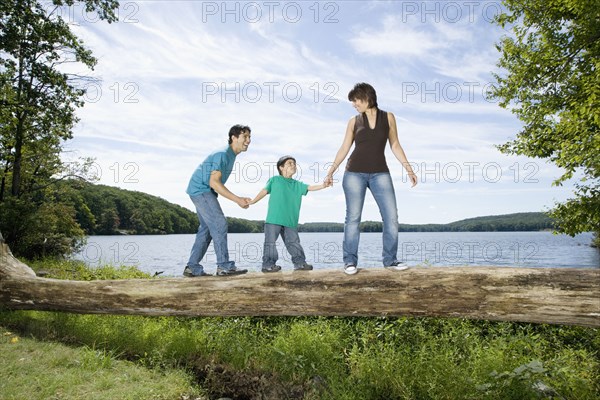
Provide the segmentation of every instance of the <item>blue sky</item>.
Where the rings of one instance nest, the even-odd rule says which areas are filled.
[[[291,154],[298,160],[299,172],[295,177],[309,184],[321,182],[343,139],[347,122],[355,113],[346,95],[356,82],[367,82],[376,87],[380,109],[393,112],[398,123],[399,139],[421,182],[412,189],[402,168],[388,148],[386,155],[394,181],[401,224],[446,223],[471,217],[529,211],[543,211],[570,196],[571,184],[553,188],[551,184],[562,172],[543,160],[503,155],[494,146],[513,138],[522,126],[515,116],[484,95],[492,81],[499,54],[494,46],[506,32],[490,22],[501,9],[499,1],[429,2],[398,1],[280,2],[121,1],[118,23],[109,24],[100,21],[77,5],[63,11],[74,30],[99,60],[94,71],[74,70],[100,79],[90,86],[73,139],[66,144],[66,158],[95,157],[100,183],[148,193],[192,209],[185,191],[191,173],[210,152],[226,146],[228,128],[239,122],[252,127],[252,142],[248,152],[242,153],[227,186],[239,196],[254,197],[275,172],[274,165],[279,156]],[[305,196],[299,222],[331,221],[343,223],[345,210],[340,171],[335,186]],[[223,198],[222,206],[227,216],[258,220],[266,217],[267,198],[246,211]],[[362,220],[381,220],[373,198],[368,194]]]

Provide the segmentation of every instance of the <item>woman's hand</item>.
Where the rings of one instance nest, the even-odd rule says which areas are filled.
[[[411,172],[408,173],[408,176],[412,184],[411,187],[413,187],[417,185],[418,181],[418,179],[415,173],[411,171]]]

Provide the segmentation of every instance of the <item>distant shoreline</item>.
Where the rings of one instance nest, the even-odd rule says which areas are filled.
[[[522,231],[552,231],[554,228],[553,220],[544,213],[540,212],[526,212],[501,215],[485,216],[466,219],[444,224],[399,224],[399,232],[494,232],[511,231],[515,232]],[[299,225],[299,232],[343,232],[343,223],[307,223]],[[361,223],[361,232],[382,232],[382,223],[378,221],[365,221]]]
[[[479,217],[467,219],[445,224],[399,224],[399,232],[529,232],[554,231],[553,221],[546,214],[539,212],[531,212]],[[235,218],[227,218],[229,225],[229,233],[263,233],[264,221],[258,221]],[[311,222],[298,225],[298,232],[322,233],[343,232],[345,224],[337,222]],[[363,221],[361,225],[361,232],[382,232],[382,223],[378,221]],[[122,229],[108,234],[93,234],[93,236],[120,235],[154,235],[169,234],[168,232],[142,233]],[[177,232],[181,234],[194,234],[196,229],[186,232]]]

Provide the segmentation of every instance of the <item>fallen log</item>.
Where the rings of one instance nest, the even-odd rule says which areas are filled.
[[[88,281],[57,280],[37,277],[33,271],[14,257],[3,242],[0,246],[0,308],[19,310],[47,310],[94,314],[117,314],[163,316],[415,316],[458,317],[477,319],[575,325],[600,327],[600,269],[521,268],[509,267],[415,267],[399,273],[379,268],[363,269],[355,276],[347,276],[340,270],[325,270],[306,272],[287,272],[271,274],[254,273],[233,277],[173,278]]]

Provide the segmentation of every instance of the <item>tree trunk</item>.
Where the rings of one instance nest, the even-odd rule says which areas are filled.
[[[48,310],[96,314],[167,315],[192,316],[404,316],[462,317],[476,319],[576,325],[600,327],[600,270],[588,269],[465,267],[415,267],[403,272],[394,272],[379,268],[364,269],[356,276],[347,276],[340,270],[328,270],[269,274],[255,273],[234,277],[179,278],[158,278],[146,280],[71,281],[39,278],[25,265],[14,258],[3,243],[0,267],[0,306],[9,309]]]
[[[12,180],[11,189],[11,194],[15,197],[19,197],[20,193],[21,178],[22,160],[23,132],[22,122],[19,120],[16,131],[15,144],[15,150],[14,159]]]

